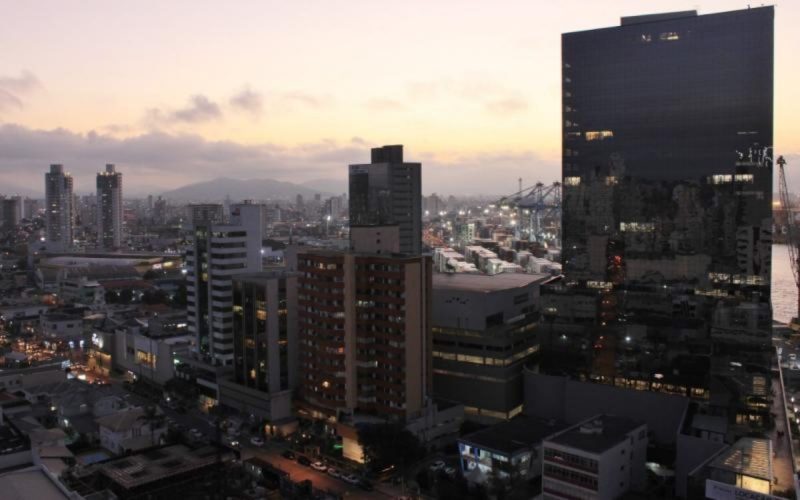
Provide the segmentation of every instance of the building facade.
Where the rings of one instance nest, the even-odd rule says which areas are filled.
[[[46,241],[51,248],[59,250],[67,250],[72,246],[74,237],[73,228],[74,219],[73,204],[73,177],[64,171],[63,165],[53,163],[50,167],[50,172],[45,174],[45,194],[46,212],[45,216],[46,232]]]
[[[427,256],[388,256],[327,251],[302,251],[297,253],[299,365],[298,394],[305,411],[315,417],[336,419],[354,413],[370,414],[392,421],[404,422],[421,415],[431,388],[429,357],[431,342],[429,322],[431,279],[431,262]]]
[[[543,292],[543,310],[551,332],[543,362],[544,371],[617,386],[677,393],[707,402],[712,387],[743,387],[731,396],[738,402],[726,410],[731,420],[769,426],[767,411],[748,402],[766,395],[763,387],[769,387],[771,341],[770,298],[773,113],[773,7],[764,7],[699,16],[693,11],[623,18],[620,26],[562,35],[563,219],[563,281]]]
[[[123,224],[122,181],[122,173],[116,172],[114,164],[106,164],[104,172],[99,172],[96,178],[97,196],[96,200],[97,206],[97,232],[98,246],[105,249],[116,249],[120,248],[122,241]]]
[[[253,204],[238,204],[231,207],[231,220],[229,224],[213,223],[198,223],[194,225],[190,238],[190,245],[186,252],[187,288],[187,320],[190,333],[196,337],[195,347],[200,354],[223,365],[231,365],[234,357],[233,329],[232,275],[261,271],[262,218],[263,212],[261,205]]]
[[[292,392],[297,383],[297,276],[284,270],[273,270],[264,272],[234,276],[233,281],[233,322],[234,346],[233,376],[228,380],[220,382],[220,392],[221,404],[238,410],[245,414],[252,414],[271,421],[280,421],[290,417]]]
[[[539,352],[539,286],[548,278],[542,275],[516,274],[487,275],[456,273],[452,274],[433,274],[432,324],[433,340],[433,391],[437,398],[463,403],[467,418],[488,423],[509,419],[521,413],[523,405],[523,368]]]
[[[357,164],[349,166],[349,213],[351,226],[380,226],[397,225],[399,229],[400,244],[399,251],[406,254],[416,255],[421,253],[421,239],[422,235],[421,216],[422,205],[421,188],[421,164],[405,162],[403,158],[403,145],[394,145],[371,149],[371,164]]]
[[[647,425],[627,418],[607,415],[598,415],[545,439],[543,446],[542,472],[543,498],[548,500],[579,499],[614,500],[631,491],[642,491],[646,483],[645,466],[648,440]]]

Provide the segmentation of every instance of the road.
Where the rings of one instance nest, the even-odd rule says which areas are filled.
[[[287,459],[281,456],[281,450],[276,448],[258,448],[247,445],[242,448],[242,460],[257,457],[288,473],[292,481],[299,482],[307,479],[311,481],[314,487],[321,490],[333,492],[349,499],[381,499],[394,498],[401,495],[400,491],[391,491],[395,488],[385,484],[375,484],[375,491],[367,492],[362,490],[356,486],[351,485],[342,480],[332,477],[327,474],[299,464],[295,461]]]

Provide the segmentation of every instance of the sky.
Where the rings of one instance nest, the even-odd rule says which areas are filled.
[[[515,191],[520,176],[526,186],[560,178],[560,33],[617,25],[621,16],[694,9],[704,14],[748,7],[743,1],[717,0],[562,0],[557,2],[538,0],[407,0],[198,1],[0,1],[0,166],[0,192],[43,190],[43,174],[50,163],[62,163],[74,176],[78,193],[94,189],[94,173],[113,162],[124,174],[127,194],[156,193],[193,182],[224,176],[242,179],[269,178],[297,182],[346,178],[346,165],[368,161],[370,146],[404,143],[407,160],[423,162],[423,191],[427,194],[506,194]],[[800,26],[800,1],[776,5],[775,150],[795,156],[800,150],[800,68],[793,62],[800,49],[795,27]]]

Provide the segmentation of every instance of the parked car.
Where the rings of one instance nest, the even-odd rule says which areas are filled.
[[[445,462],[441,460],[437,460],[429,465],[429,470],[433,472],[436,472],[441,470],[445,468]]]
[[[306,457],[307,456],[299,455],[297,459],[298,464],[308,467],[311,466],[311,460]]]
[[[360,478],[354,474],[346,474],[348,475],[343,475],[342,478],[343,479],[348,483],[352,485],[356,485],[360,483]]]
[[[323,462],[319,461],[315,461],[315,462],[311,464],[311,467],[316,470],[321,472],[325,472],[327,469],[327,467]]]
[[[285,458],[289,460],[294,460],[297,458],[296,457],[295,453],[290,450],[285,450],[281,455]]]
[[[264,445],[264,440],[257,436],[255,436],[250,439],[250,443],[254,446],[261,447]]]
[[[331,467],[327,469],[327,474],[335,478],[341,478],[342,474],[336,468],[332,467]]]
[[[443,470],[448,476],[453,477],[456,475],[456,468],[452,466],[446,466]]]

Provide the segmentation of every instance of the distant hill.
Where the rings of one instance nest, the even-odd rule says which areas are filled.
[[[328,192],[340,195],[349,191],[347,179],[315,179],[303,182],[300,185],[310,189]]]
[[[272,199],[281,199],[292,200],[299,194],[308,199],[319,193],[324,197],[332,196],[331,192],[326,192],[290,182],[279,181],[272,179],[249,179],[245,180],[222,177],[208,181],[191,184],[169,191],[162,193],[165,198],[186,201],[219,201],[228,196],[235,201],[247,199],[259,200]]]

